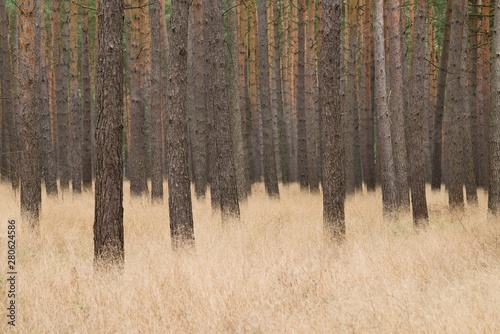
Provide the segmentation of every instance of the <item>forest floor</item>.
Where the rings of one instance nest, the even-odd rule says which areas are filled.
[[[253,194],[242,207],[242,223],[222,228],[218,214],[212,215],[209,200],[193,201],[196,247],[194,252],[173,253],[170,247],[168,205],[150,205],[147,199],[129,199],[129,184],[125,185],[124,213],[125,227],[125,273],[93,273],[93,195],[89,193],[75,197],[67,193],[64,200],[44,197],[39,236],[29,232],[19,220],[19,200],[4,183],[0,188],[0,333],[14,332],[8,324],[7,239],[7,219],[16,219],[17,318],[15,333],[30,333],[500,333],[500,222],[488,220],[486,212],[486,195],[480,190],[479,207],[467,207],[466,211],[458,214],[448,213],[446,192],[428,193],[430,225],[424,232],[416,233],[412,226],[411,214],[404,214],[396,221],[383,221],[380,191],[348,197],[346,204],[347,238],[342,246],[326,246],[322,238],[322,196],[301,193],[296,185],[281,189],[281,201],[268,200],[262,185],[254,187]]]

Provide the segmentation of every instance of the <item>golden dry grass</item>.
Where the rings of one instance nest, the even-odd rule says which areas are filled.
[[[32,235],[19,221],[17,228],[18,312],[16,331],[20,333],[381,333],[500,333],[500,222],[487,221],[485,195],[481,193],[479,208],[469,208],[464,213],[452,215],[447,210],[446,193],[429,194],[430,226],[425,232],[415,234],[409,213],[395,221],[383,221],[380,194],[360,194],[348,199],[346,204],[347,240],[341,247],[328,247],[322,243],[321,197],[300,193],[297,186],[283,189],[281,202],[266,199],[262,186],[257,186],[247,204],[242,205],[242,223],[223,230],[218,215],[212,215],[209,201],[194,201],[196,248],[195,253],[173,253],[170,248],[167,206],[151,206],[148,201],[125,198],[125,229],[126,261],[124,273],[93,274],[93,196],[89,194],[74,198],[67,194],[65,200],[44,198],[40,236]],[[0,304],[6,315],[6,235],[8,217],[18,219],[18,199],[3,184],[0,188],[0,266],[2,281]],[[0,332],[13,331],[7,325],[6,316],[1,315]]]

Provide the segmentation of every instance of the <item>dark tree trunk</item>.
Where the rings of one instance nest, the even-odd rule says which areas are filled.
[[[96,89],[97,97],[96,132],[96,165],[95,198],[94,243],[95,264],[108,263],[124,266],[123,199],[123,165],[122,148],[123,122],[122,118],[123,110],[123,50],[122,41],[124,14],[124,5],[122,0],[99,0],[98,18],[99,22],[98,33],[98,60],[96,68]]]
[[[344,146],[343,139],[341,98],[340,94],[341,84],[341,5],[339,0],[322,1],[323,22],[322,29],[322,47],[320,61],[320,72],[322,76],[320,83],[320,94],[322,137],[323,144],[322,159],[323,214],[324,231],[327,236],[341,242],[345,237],[345,215],[344,211],[345,189],[343,169],[344,169]]]
[[[492,34],[492,76],[491,85],[492,101],[490,119],[491,128],[490,129],[490,178],[489,183],[488,206],[489,211],[495,215],[500,214],[500,1],[496,1],[494,14],[495,16]]]
[[[162,92],[161,81],[161,27],[160,6],[159,2],[154,2],[150,4],[149,10],[151,33],[151,69],[150,86],[151,90],[150,99],[150,123],[151,153],[152,171],[151,176],[152,190],[151,194],[153,203],[158,202],[163,203],[163,176],[162,169],[163,163],[162,154],[163,150],[162,139],[162,124],[161,101]]]
[[[167,127],[168,179],[170,229],[173,249],[185,245],[194,244],[194,232],[191,197],[190,182],[188,172],[187,111],[186,113],[187,81],[187,44],[189,9],[189,0],[177,0],[172,3],[171,14],[171,42],[168,54],[169,63],[168,72],[168,95],[167,106],[169,110],[167,114]]]
[[[413,81],[411,87],[411,108],[409,122],[409,147],[410,173],[411,198],[412,204],[414,227],[425,226],[428,222],[428,215],[425,188],[424,144],[423,140],[424,134],[423,129],[423,125],[425,109],[425,97],[422,88],[426,79],[425,66],[425,25],[426,5],[425,0],[419,0],[416,4],[415,12],[413,42],[412,63],[412,67]]]
[[[385,52],[383,24],[384,20],[383,15],[383,0],[375,0],[374,13],[374,43],[375,65],[375,97],[377,113],[377,132],[378,136],[377,155],[380,161],[382,184],[382,197],[384,208],[384,213],[389,213],[393,211],[397,208],[397,199],[395,169],[393,157],[391,123],[387,99]]]
[[[442,149],[443,127],[443,119],[446,84],[448,63],[450,48],[450,34],[451,22],[452,0],[447,0],[447,5],[445,23],[444,38],[438,73],[438,88],[436,100],[436,107],[434,115],[433,142],[432,176],[431,186],[432,190],[438,190],[441,188],[442,178]]]
[[[92,98],[91,75],[89,47],[89,17],[87,9],[82,9],[82,58],[81,65],[82,87],[82,114],[83,118],[82,127],[82,173],[83,189],[88,191],[92,189],[92,142],[91,138],[92,134]]]
[[[20,98],[20,117],[21,125],[20,129],[21,145],[21,153],[22,163],[20,167],[21,185],[21,214],[24,220],[28,223],[30,228],[37,229],[39,224],[39,214],[41,203],[40,168],[38,156],[38,132],[37,117],[38,107],[35,103],[40,97],[40,93],[37,89],[36,85],[35,70],[35,55],[37,51],[35,48],[35,14],[37,10],[34,0],[23,0],[18,2],[20,30],[19,33],[20,38],[19,59],[19,83],[22,90]]]
[[[259,42],[260,66],[259,84],[261,116],[262,117],[264,137],[264,175],[266,191],[269,196],[279,198],[279,193],[274,146],[272,115],[270,107],[269,67],[268,62],[268,47],[267,24],[267,10],[266,3],[261,1],[258,5],[258,28]]]
[[[207,88],[207,92],[206,101],[209,114],[213,114],[213,129],[215,133],[214,140],[210,144],[215,147],[215,174],[213,170],[211,175],[218,179],[219,192],[220,196],[220,205],[223,223],[233,218],[239,219],[240,214],[236,179],[234,165],[233,147],[231,142],[230,115],[228,101],[228,94],[226,80],[226,72],[224,48],[224,37],[222,17],[222,0],[205,0],[203,8],[204,21],[206,24],[205,29],[206,47],[206,70],[209,74],[211,79],[211,83]]]
[[[298,6],[298,48],[298,70],[296,94],[297,114],[298,125],[297,129],[298,139],[298,167],[299,181],[301,190],[308,190],[308,163],[307,140],[307,125],[305,109],[305,28],[306,24],[305,20],[306,16],[306,0],[300,0]]]

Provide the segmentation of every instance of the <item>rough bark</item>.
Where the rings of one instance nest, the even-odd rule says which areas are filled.
[[[13,105],[13,119],[11,137],[12,137],[11,146],[11,163],[12,189],[17,192],[20,186],[20,175],[21,155],[20,151],[21,144],[19,140],[20,132],[20,122],[19,117],[21,105],[20,102],[21,88],[18,80],[13,80],[12,85],[12,93],[14,98]],[[19,51],[19,26],[16,11],[12,11],[10,18],[10,47],[12,56],[11,63],[13,78],[19,77],[19,71],[20,65],[19,57],[15,57]]]
[[[432,190],[438,190],[441,188],[442,180],[442,149],[443,127],[443,121],[446,83],[448,63],[450,48],[450,32],[451,24],[452,0],[447,0],[446,7],[447,5],[445,23],[444,38],[440,60],[438,74],[438,87],[436,101],[436,108],[434,114],[433,139],[432,177],[431,184]]]
[[[492,101],[490,119],[491,124],[490,133],[490,174],[488,200],[488,209],[492,214],[497,215],[500,213],[500,1],[495,2],[494,14],[495,16],[492,34],[492,78],[491,83]]]
[[[322,29],[322,45],[320,61],[322,79],[320,81],[321,116],[322,136],[323,145],[322,158],[323,217],[324,230],[327,237],[342,241],[345,237],[345,215],[344,211],[345,191],[344,177],[343,173],[344,167],[343,154],[344,149],[342,123],[342,113],[340,92],[341,64],[341,4],[339,0],[322,1],[323,20]]]
[[[123,165],[122,148],[123,122],[122,118],[123,108],[123,50],[122,41],[124,14],[124,5],[122,0],[99,0],[98,55],[98,61],[96,67],[96,91],[97,95],[96,122],[96,169],[95,192],[94,245],[94,265],[110,264],[124,266],[124,257],[123,200]]]
[[[161,77],[161,27],[160,6],[159,2],[154,2],[150,4],[149,11],[151,34],[151,63],[150,90],[150,118],[151,158],[152,167],[151,174],[151,194],[153,203],[163,203],[163,177],[162,168],[163,164],[162,125],[161,98],[162,94]]]
[[[307,190],[309,185],[308,178],[308,163],[307,140],[307,126],[305,106],[305,37],[306,15],[306,0],[299,0],[298,17],[298,38],[297,42],[298,54],[297,62],[298,66],[298,72],[296,88],[296,110],[298,123],[297,127],[298,143],[298,163],[297,167],[299,176],[299,181],[301,190]]]
[[[38,109],[34,102],[40,97],[40,92],[36,90],[35,65],[35,56],[36,52],[35,45],[35,13],[37,9],[33,0],[23,0],[18,2],[19,14],[19,39],[19,84],[22,90],[20,97],[20,121],[21,153],[22,163],[20,167],[21,187],[21,215],[30,228],[37,229],[39,222],[39,213],[41,204],[40,169],[38,154],[38,138],[37,113]]]
[[[259,92],[261,115],[263,123],[264,143],[264,175],[266,192],[271,197],[279,198],[279,194],[274,147],[272,116],[270,105],[269,69],[268,61],[268,55],[267,17],[267,4],[261,1],[258,5],[258,19],[259,51],[260,57],[259,72]]]
[[[411,87],[411,107],[409,121],[409,144],[410,176],[411,197],[414,227],[420,227],[428,224],[428,215],[425,188],[424,141],[423,139],[424,135],[423,126],[425,110],[425,98],[423,88],[426,79],[425,66],[425,26],[426,4],[426,0],[420,0],[416,2],[413,39],[412,66],[412,73],[413,81]]]
[[[222,17],[222,0],[205,0],[203,4],[203,13],[205,25],[206,61],[206,69],[211,79],[211,83],[207,88],[207,94],[206,98],[208,113],[213,115],[212,121],[213,125],[212,129],[215,133],[214,140],[210,143],[215,149],[215,171],[212,169],[212,177],[217,178],[220,197],[220,206],[223,224],[234,218],[238,219],[240,214],[236,179],[234,163],[233,146],[231,139],[230,116],[228,101],[228,94],[226,78],[226,64],[224,50],[224,37]]]
[[[399,0],[388,0],[387,5],[388,49],[390,53],[388,61],[389,76],[388,81],[390,90],[389,101],[389,105],[391,112],[391,118],[394,161],[396,176],[397,207],[404,210],[409,210],[409,197],[407,157],[407,149],[405,137],[405,126],[404,103],[403,89],[404,85],[403,78],[403,69],[400,37],[401,33],[400,14],[400,10],[401,4]],[[421,47],[425,50],[425,43]]]
[[[167,129],[166,133],[168,160],[168,180],[170,231],[172,240],[172,245],[174,249],[194,243],[194,232],[191,197],[190,182],[188,172],[187,112],[186,108],[187,86],[187,43],[189,8],[189,0],[179,0],[172,3],[170,28],[171,30],[168,54],[169,61],[168,70]]]

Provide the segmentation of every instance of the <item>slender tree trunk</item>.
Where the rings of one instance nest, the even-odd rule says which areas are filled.
[[[453,0],[450,34],[450,50],[448,72],[448,77],[446,91],[446,117],[445,121],[446,131],[446,149],[449,162],[447,176],[447,184],[449,195],[449,204],[452,209],[459,208],[463,208],[464,203],[463,192],[463,178],[461,174],[463,151],[461,137],[462,109],[461,100],[460,80],[462,73],[462,66],[461,68],[463,50],[462,41],[464,24],[465,10],[464,0]]]
[[[341,242],[345,237],[345,215],[344,211],[345,189],[343,170],[344,170],[344,150],[342,125],[340,88],[341,68],[341,5],[339,0],[322,1],[323,22],[322,29],[322,44],[320,64],[322,79],[320,80],[321,118],[323,147],[322,156],[323,216],[324,229],[326,236]]]
[[[124,262],[123,197],[123,165],[122,148],[123,122],[122,118],[123,110],[123,50],[122,41],[124,14],[124,5],[122,0],[99,0],[99,32],[98,61],[96,67],[97,112],[96,117],[96,170],[95,193],[94,246],[94,262],[96,266],[109,263],[122,267]]]
[[[400,37],[401,33],[400,14],[400,9],[401,5],[399,0],[389,0],[387,4],[388,18],[387,24],[388,30],[388,50],[390,50],[389,63],[389,81],[390,92],[389,105],[391,112],[391,121],[393,137],[394,162],[395,166],[396,176],[397,205],[400,209],[409,210],[409,193],[407,165],[407,153],[405,135],[404,97],[403,92],[404,83],[403,80],[403,66],[402,62]],[[425,43],[422,46],[425,52]],[[423,88],[420,85],[419,89]]]
[[[424,143],[423,139],[424,135],[423,126],[425,110],[425,97],[422,88],[426,79],[425,66],[425,26],[426,4],[426,0],[420,0],[416,2],[413,40],[412,65],[412,74],[413,78],[411,94],[411,108],[409,122],[409,140],[410,176],[411,196],[414,226],[419,227],[426,225],[428,222],[428,215],[425,190],[425,186]]]
[[[83,189],[88,191],[92,190],[92,149],[93,145],[92,140],[92,93],[91,78],[89,34],[89,14],[86,8],[81,9],[82,23],[82,53],[81,70],[80,68],[82,79],[82,173]],[[87,5],[91,4],[89,0],[87,0]]]
[[[490,174],[488,200],[488,209],[492,214],[497,215],[500,213],[500,2],[496,1],[494,11],[494,22],[492,34],[492,77],[491,84],[492,100],[490,120],[491,127],[490,130]]]
[[[298,23],[298,71],[297,84],[296,88],[297,92],[296,98],[298,126],[298,170],[300,186],[301,190],[306,190],[309,184],[308,179],[308,163],[307,140],[307,127],[305,107],[305,43],[306,9],[306,0],[300,0],[298,6],[299,6]]]
[[[397,208],[397,199],[395,169],[393,157],[391,125],[391,120],[387,100],[386,76],[385,63],[385,50],[383,24],[384,20],[383,15],[383,0],[375,0],[374,13],[374,43],[375,65],[375,97],[377,113],[378,144],[377,146],[378,150],[377,154],[380,160],[382,183],[382,198],[384,206],[384,212],[389,213],[393,211]]]
[[[13,80],[12,85],[12,93],[14,98],[13,105],[13,115],[10,148],[11,152],[11,166],[12,188],[16,193],[20,186],[20,185],[21,145],[19,140],[20,136],[20,122],[19,117],[21,106],[20,102],[21,88],[19,80]],[[12,11],[10,18],[10,35],[11,63],[13,78],[19,77],[20,67],[20,62],[19,57],[15,56],[19,54],[19,28],[17,16],[17,11]]]
[[[19,78],[22,91],[20,98],[20,116],[21,126],[20,130],[21,144],[21,152],[22,162],[20,171],[21,181],[21,214],[24,220],[28,223],[30,228],[37,229],[39,222],[39,214],[41,203],[41,193],[39,173],[40,169],[38,155],[38,147],[37,142],[38,136],[37,115],[38,107],[34,103],[39,99],[40,93],[36,88],[35,69],[35,14],[37,10],[34,0],[23,0],[18,2],[20,30],[19,67]]]
[[[450,32],[451,24],[452,0],[447,0],[447,4],[444,35],[444,38],[438,73],[438,87],[436,101],[436,107],[434,115],[433,140],[432,178],[431,186],[432,190],[438,190],[441,188],[442,178],[442,149],[443,127],[443,118],[446,84],[448,63],[450,48]]]
[[[189,8],[189,0],[179,0],[172,3],[171,14],[171,42],[168,55],[169,60],[168,75],[168,93],[167,134],[169,211],[172,245],[174,249],[184,245],[194,244],[194,232],[191,197],[190,182],[188,172],[188,156],[186,99],[187,95],[187,43]]]
[[[73,1],[71,2],[70,19],[70,114],[71,136],[71,164],[72,184],[73,194],[77,193],[81,193],[82,176],[81,165],[81,108],[78,78],[79,78],[78,67],[78,4]]]
[[[270,108],[269,68],[267,61],[268,57],[267,19],[267,4],[264,2],[259,2],[258,9],[259,26],[258,27],[259,43],[260,61],[259,68],[260,66],[259,85],[260,98],[261,116],[263,121],[264,141],[264,164],[265,170],[264,174],[266,191],[269,196],[279,198],[279,190],[278,186],[276,164],[274,150],[272,115]]]

